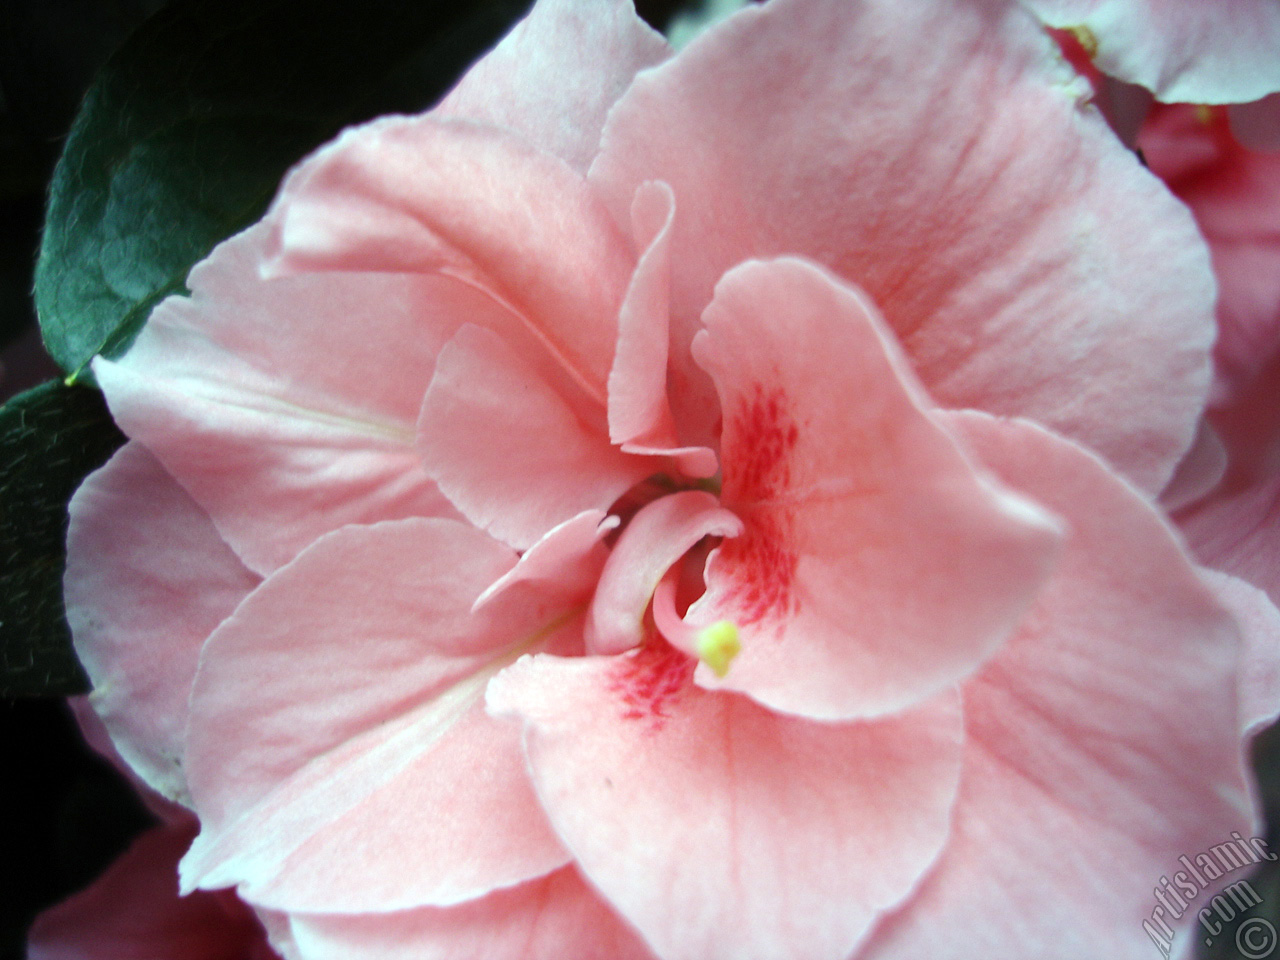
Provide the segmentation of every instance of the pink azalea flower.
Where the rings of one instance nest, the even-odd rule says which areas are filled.
[[[1273,688],[1241,674],[1241,637],[1256,638],[1269,608],[1198,569],[1153,501],[1192,442],[1210,384],[1214,285],[1207,251],[1190,216],[1111,134],[1036,23],[1005,5],[781,0],[740,12],[673,56],[626,4],[546,0],[432,112],[352,129],[292,172],[265,222],[226,242],[190,274],[191,297],[166,300],[125,358],[93,367],[129,444],[79,490],[70,512],[67,610],[103,722],[140,778],[199,817],[200,832],[180,865],[184,891],[228,888],[278,923],[277,948],[300,958],[913,958],[1150,956],[1151,888],[1179,857],[1256,828],[1241,735],[1275,712]]]
[[[1276,242],[1276,225],[1280,220],[1280,98],[1250,107],[1254,123],[1247,132],[1264,143],[1274,138],[1272,149],[1252,148],[1241,142],[1237,111],[1184,104],[1156,106],[1139,131],[1138,144],[1148,165],[1192,211],[1210,248],[1219,289],[1218,315],[1219,337],[1215,350],[1217,377],[1215,405],[1222,406],[1251,385],[1280,351],[1280,247]]]
[[[1269,0],[1067,0],[1019,0],[1049,26],[1078,32],[1105,73],[1152,90],[1160,101],[1220,104],[1252,102],[1280,90],[1280,6]]]
[[[141,956],[194,960],[272,960],[277,957],[252,913],[230,891],[200,892],[180,898],[175,881],[176,865],[195,833],[192,823],[156,826],[141,836],[92,886],[39,916],[31,931],[27,956],[31,960],[132,960]]]
[[[1280,602],[1280,413],[1275,402],[1280,386],[1280,250],[1275,242],[1280,213],[1280,100],[1273,98],[1242,111],[1189,105],[1158,106],[1144,123],[1137,140],[1151,168],[1192,211],[1210,247],[1219,287],[1217,315],[1220,336],[1215,348],[1216,379],[1212,403],[1198,440],[1179,472],[1178,521],[1201,562],[1239,576]]]
[[[277,960],[278,955],[270,948],[262,921],[286,933],[280,918],[268,914],[258,917],[230,891],[200,891],[182,898],[176,881],[177,865],[199,828],[190,812],[154,793],[119,755],[101,721],[83,698],[73,698],[70,704],[88,743],[137,785],[143,800],[161,822],[142,834],[103,874],[85,889],[40,915],[32,926],[27,943],[27,960],[134,960],[140,956],[180,960]]]

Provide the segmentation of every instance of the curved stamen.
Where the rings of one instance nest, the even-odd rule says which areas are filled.
[[[723,678],[740,649],[737,625],[730,621],[722,620],[701,628],[689,625],[675,611],[675,595],[678,578],[677,568],[673,567],[661,580],[653,596],[652,609],[655,626],[671,644],[687,652],[691,651],[719,677]]]

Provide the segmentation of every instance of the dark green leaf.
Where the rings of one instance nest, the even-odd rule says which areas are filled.
[[[97,353],[115,356],[127,348],[153,306],[168,294],[182,291],[189,268],[221,240],[260,218],[287,167],[345,126],[386,112],[424,110],[529,7],[529,0],[460,3],[456,0],[176,0],[144,25],[109,61],[88,93],[54,177],[36,279],[37,307],[48,349],[73,381],[86,375],[86,364]]]
[[[124,440],[112,421],[100,394],[95,390],[52,381],[13,398],[0,409],[0,696],[83,693],[88,683],[72,649],[62,604],[61,583],[65,564],[66,504],[84,477],[105,462]]]

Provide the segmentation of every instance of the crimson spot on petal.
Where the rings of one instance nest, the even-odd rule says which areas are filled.
[[[798,602],[791,591],[797,565],[797,555],[789,546],[789,518],[784,508],[746,510],[742,516],[745,526],[744,532],[740,537],[725,541],[721,548],[720,562],[732,570],[732,584],[725,596],[726,602],[734,608],[736,620],[740,626],[795,613]]]
[[[724,443],[726,455],[724,491],[726,500],[738,503],[749,503],[769,499],[785,493],[790,483],[790,460],[800,432],[791,418],[785,392],[778,387],[767,391],[762,384],[756,384],[750,401],[742,403],[734,413]]]
[[[791,589],[798,559],[791,546],[790,511],[783,501],[790,488],[792,459],[800,429],[792,418],[785,390],[756,383],[748,399],[744,397],[730,418],[724,441],[725,455],[724,498],[742,518],[746,527],[742,535],[723,544],[721,562],[731,569],[733,584],[725,598],[735,609],[737,622],[745,624],[794,612],[796,602]]]
[[[660,730],[668,717],[667,708],[681,696],[690,683],[696,663],[693,659],[671,645],[655,631],[651,630],[646,640],[639,648],[617,659],[609,681],[609,689],[621,699],[624,719],[648,721],[650,732]]]

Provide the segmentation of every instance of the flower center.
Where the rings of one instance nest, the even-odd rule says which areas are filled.
[[[737,624],[724,619],[702,628],[687,624],[675,611],[676,579],[674,568],[659,584],[652,601],[652,611],[655,625],[660,633],[676,647],[694,651],[698,659],[705,663],[719,677],[724,678],[741,648]]]

